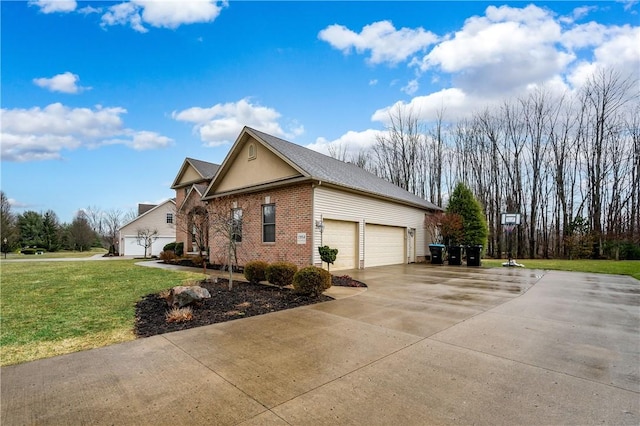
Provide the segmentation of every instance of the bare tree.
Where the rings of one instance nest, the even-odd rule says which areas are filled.
[[[238,267],[241,256],[241,251],[250,252],[253,246],[253,242],[247,237],[248,232],[242,232],[246,227],[252,225],[251,220],[243,213],[246,211],[251,211],[250,202],[246,201],[241,206],[236,202],[226,198],[221,198],[210,204],[208,209],[209,219],[209,228],[214,246],[212,247],[213,253],[220,261],[222,270],[226,269],[229,274],[228,280],[230,291],[233,287],[233,270]]]
[[[103,229],[102,238],[105,246],[108,247],[109,253],[114,254],[119,253],[116,249],[118,242],[118,231],[122,224],[122,220],[123,214],[121,210],[117,209],[113,209],[103,213]]]
[[[373,148],[373,152],[376,160],[378,175],[396,185],[419,196],[424,196],[424,187],[418,184],[417,177],[418,163],[425,160],[420,155],[420,148],[424,141],[424,136],[421,132],[421,125],[416,114],[410,109],[403,110],[399,109],[389,114],[390,123],[385,133],[379,135]]]
[[[144,247],[144,258],[147,259],[147,250],[152,247],[153,243],[158,239],[158,229],[151,229],[146,227],[144,228],[139,228],[135,231],[137,232],[136,239],[137,244]]]
[[[588,118],[587,123],[591,124],[585,135],[584,144],[584,159],[587,166],[587,176],[589,184],[588,201],[592,231],[595,235],[597,242],[594,255],[599,256],[602,250],[603,234],[603,191],[606,182],[608,163],[606,154],[613,144],[617,142],[620,116],[619,112],[631,99],[630,95],[637,97],[636,82],[629,78],[623,78],[620,73],[614,70],[598,69],[585,84],[582,92],[585,109]]]

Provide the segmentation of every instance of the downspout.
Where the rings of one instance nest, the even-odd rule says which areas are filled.
[[[363,237],[362,240],[362,268],[360,268],[360,261],[358,258],[359,268],[360,269],[365,269],[366,255],[366,218],[362,218],[362,226],[363,228],[362,233]]]
[[[321,185],[321,181],[319,179],[317,186],[314,183],[312,186],[313,193],[312,194],[312,215],[311,222],[312,235],[313,235],[311,247],[311,258],[310,264],[315,265],[314,259],[315,255],[316,247],[316,241],[315,234],[316,230],[315,219],[316,210],[315,199],[315,194],[316,196],[315,189],[316,187]],[[323,234],[321,228],[320,233],[320,244],[318,247],[322,246],[322,240]],[[323,220],[322,213],[321,215],[321,221]]]

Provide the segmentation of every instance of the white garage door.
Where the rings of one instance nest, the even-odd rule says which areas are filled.
[[[322,238],[322,244],[334,248],[338,249],[336,260],[330,268],[331,271],[337,270],[358,268],[358,223],[354,222],[331,220],[323,220],[325,226]]]
[[[144,247],[139,245],[138,245],[136,237],[125,237],[124,242],[124,252],[121,247],[120,255],[133,256],[144,256]],[[166,244],[170,243],[175,241],[175,237],[160,237],[154,241],[151,247],[147,249],[147,256],[149,257],[153,255],[157,256],[163,249]]]
[[[405,229],[401,227],[397,227],[367,224],[365,228],[365,267],[399,264],[406,263],[405,250]]]

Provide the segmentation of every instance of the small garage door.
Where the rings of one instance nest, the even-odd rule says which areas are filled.
[[[399,227],[377,225],[367,224],[365,228],[365,267],[389,265],[406,263],[405,250],[406,245],[405,238],[405,228]]]
[[[358,268],[358,223],[354,222],[331,220],[323,220],[325,226],[322,238],[322,244],[339,250],[336,259],[330,270],[353,269]]]
[[[144,246],[138,245],[136,237],[127,236],[124,240],[124,251],[121,249],[120,255],[133,256],[143,256],[145,251]],[[157,256],[163,249],[166,244],[170,243],[175,241],[175,237],[160,237],[154,241],[151,247],[147,249],[147,255],[148,257],[153,255]]]

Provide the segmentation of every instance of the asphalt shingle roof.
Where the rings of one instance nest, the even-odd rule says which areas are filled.
[[[251,128],[246,128],[269,145],[281,155],[302,170],[307,176],[320,181],[397,200],[430,209],[440,210],[441,208],[351,163],[346,163],[312,150]]]
[[[187,158],[187,161],[206,179],[211,180],[215,175],[219,169],[220,165],[204,161],[191,158]]]

